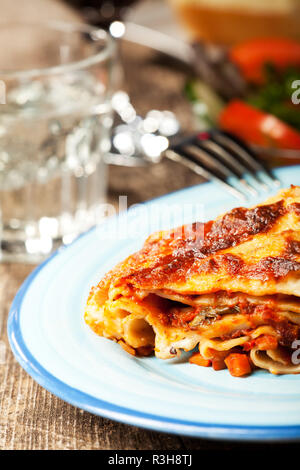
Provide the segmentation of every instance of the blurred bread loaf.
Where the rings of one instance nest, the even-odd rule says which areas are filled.
[[[188,28],[193,39],[205,40],[217,43],[231,44],[256,37],[268,37],[272,36],[287,37],[295,39],[300,39],[300,0],[169,0],[177,13],[179,18]]]

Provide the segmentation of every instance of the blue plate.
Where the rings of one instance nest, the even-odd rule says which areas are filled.
[[[65,401],[92,413],[130,424],[155,430],[193,436],[224,439],[261,440],[300,439],[300,375],[274,376],[261,370],[246,378],[234,378],[225,370],[216,372],[209,368],[196,367],[188,363],[185,354],[178,359],[163,361],[154,357],[138,358],[129,355],[116,343],[97,336],[84,324],[83,317],[84,306],[91,285],[99,281],[103,274],[126,256],[140,248],[146,236],[155,229],[179,225],[200,218],[209,219],[237,205],[236,201],[222,192],[218,186],[208,183],[171,194],[132,209],[118,217],[113,217],[82,236],[69,246],[60,250],[35,270],[21,287],[12,305],[8,322],[8,336],[13,351],[20,364],[39,384]],[[300,166],[278,169],[277,174],[284,187],[300,183]],[[254,199],[248,204],[254,204],[259,201]],[[261,194],[260,201],[266,197]]]

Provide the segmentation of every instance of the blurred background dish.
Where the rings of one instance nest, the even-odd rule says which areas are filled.
[[[257,37],[280,36],[288,37],[296,39],[300,39],[300,4],[299,0],[189,0],[168,0],[175,10],[180,20],[188,29],[193,40],[201,40],[210,41],[223,44],[233,44],[247,39],[251,39]]]
[[[245,41],[230,47],[200,43],[194,44],[195,58],[195,68],[198,76],[187,82],[186,93],[193,105],[194,113],[198,118],[199,126],[209,127],[216,126],[233,133],[250,144],[258,151],[260,156],[265,159],[272,165],[295,163],[300,157],[300,115],[299,111],[300,79],[300,42],[295,40],[283,38],[263,38]]]

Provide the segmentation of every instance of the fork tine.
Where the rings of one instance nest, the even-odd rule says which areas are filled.
[[[236,198],[244,202],[247,200],[244,194],[233,186],[224,178],[218,176],[211,172],[211,170],[201,163],[201,166],[197,159],[184,150],[179,146],[175,148],[171,148],[165,151],[165,156],[171,160],[179,163],[187,167],[194,172],[208,180],[214,180],[228,191]]]
[[[232,172],[235,176],[239,178],[240,183],[244,188],[247,192],[254,196],[258,194],[257,190],[247,182],[244,176],[248,173],[248,169],[235,158],[235,156],[217,142],[208,139],[206,140],[200,140],[196,138],[195,141],[195,145],[200,148],[211,154],[218,163],[218,166],[221,166],[227,168],[229,167]],[[257,178],[256,183],[261,184]]]
[[[202,148],[208,149],[215,153],[217,157],[218,157],[225,161],[236,174],[236,175],[240,177],[248,171],[246,167],[235,159],[233,154],[232,154],[225,148],[217,142],[211,139],[203,140],[196,139],[195,144]]]
[[[269,187],[259,176],[259,165],[256,165],[256,161],[246,155],[244,149],[237,145],[237,143],[228,138],[228,136],[212,131],[211,138],[214,143],[217,143],[223,148],[230,152],[233,156],[234,161],[238,161],[239,158],[243,163],[242,165],[245,169],[245,173],[248,173],[248,177],[252,179],[254,184],[258,185],[259,189],[269,192]]]
[[[196,154],[203,164],[203,158],[207,161],[210,166],[214,168],[214,172],[221,172],[228,181],[232,180],[232,181],[236,180],[238,185],[242,186],[241,190],[242,189],[252,196],[257,195],[257,191],[250,186],[244,178],[241,178],[241,174],[233,168],[226,165],[218,158],[218,154],[214,151],[205,147],[200,145],[198,140],[196,138],[191,144],[186,147],[191,153]]]
[[[235,136],[230,133],[222,131],[213,131],[211,135],[213,139],[218,141],[224,145],[227,146],[239,156],[248,167],[248,169],[254,171],[259,178],[259,179],[263,184],[267,182],[272,185],[277,187],[281,185],[281,183],[272,173],[263,162],[259,161],[256,157],[253,151],[245,143]]]

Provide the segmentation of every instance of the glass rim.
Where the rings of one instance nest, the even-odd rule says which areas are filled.
[[[48,67],[38,67],[27,69],[4,70],[0,68],[0,79],[20,79],[33,78],[37,76],[54,75],[81,69],[103,62],[109,57],[112,56],[115,50],[115,39],[106,31],[104,29],[91,26],[85,23],[74,23],[62,21],[50,21],[45,21],[35,22],[27,21],[23,22],[17,21],[0,21],[0,32],[3,26],[9,27],[16,26],[24,27],[28,26],[35,27],[46,27],[55,31],[75,33],[84,33],[89,34],[92,39],[96,42],[101,40],[105,42],[103,50],[99,52],[92,54],[88,57],[64,64],[60,64]]]

